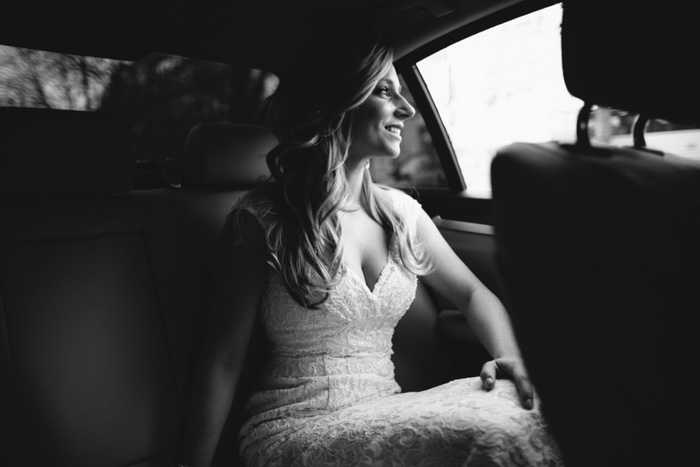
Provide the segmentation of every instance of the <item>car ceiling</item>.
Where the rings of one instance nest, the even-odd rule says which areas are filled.
[[[3,6],[3,13],[0,17],[0,44],[68,53],[131,60],[152,52],[162,52],[229,63],[238,63],[283,74],[289,64],[293,51],[310,38],[367,24],[376,29],[394,46],[398,57],[442,34],[500,9],[521,3],[539,3],[525,0],[200,0],[139,0],[99,1],[90,0],[65,1],[25,0],[9,7]]]

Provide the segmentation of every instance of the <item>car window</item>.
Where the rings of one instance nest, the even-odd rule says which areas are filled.
[[[645,128],[645,137],[646,147],[658,150],[691,159],[700,160],[700,125],[678,123],[660,119],[650,119]],[[600,108],[594,108],[589,125],[589,131],[592,142],[604,143],[619,146],[629,146],[633,144],[632,130],[638,115],[616,109]]]
[[[274,74],[255,69],[235,67],[231,65],[164,54],[151,54],[133,62],[64,54],[5,46],[0,46],[0,106],[47,108],[84,111],[106,111],[124,115],[128,127],[130,147],[136,160],[152,164],[156,172],[166,172],[178,152],[183,150],[188,132],[196,123],[209,122],[253,123],[257,119],[263,100],[273,92],[279,81]]]
[[[583,102],[569,94],[563,79],[561,56],[560,29],[562,14],[561,4],[556,4],[509,21],[464,39],[418,62],[417,66],[435,103],[450,138],[470,196],[491,197],[490,163],[498,149],[513,142],[575,141],[576,120]],[[684,156],[700,158],[700,130],[695,126],[685,126],[657,120],[647,126],[647,146]],[[591,113],[589,130],[593,143],[632,145],[631,128],[634,115],[612,109],[598,108]]]
[[[176,153],[182,150],[188,131],[196,124],[202,122],[254,123],[258,119],[263,100],[276,89],[279,80],[274,74],[255,69],[237,68],[230,65],[163,54],[152,54],[133,62],[63,54],[0,45],[0,107],[31,107],[86,111],[104,111],[120,113],[126,116],[129,128],[130,146],[137,160],[153,164],[155,172],[168,171]],[[419,186],[446,187],[444,174],[421,115],[417,115],[405,123],[401,154],[397,159],[375,159],[370,167],[375,181],[399,188]],[[403,82],[403,95],[413,104],[413,98]]]
[[[62,54],[0,45],[0,107],[16,107],[47,108],[69,110],[94,111],[99,110],[102,105],[102,101],[115,71],[124,63],[116,60]]]
[[[564,84],[561,68],[560,39],[561,6],[555,5],[506,22],[462,40],[418,62],[417,66],[432,96],[452,143],[467,186],[467,193],[475,197],[490,197],[490,163],[498,148],[515,141],[546,141],[554,139],[572,139],[575,135],[575,121],[582,102],[569,94]]]

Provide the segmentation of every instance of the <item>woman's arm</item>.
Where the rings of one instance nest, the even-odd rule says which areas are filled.
[[[425,212],[421,212],[418,222],[418,236],[426,247],[428,255],[432,258],[434,269],[422,278],[427,284],[458,307],[465,317],[470,328],[481,343],[494,359],[484,364],[481,374],[485,389],[489,390],[493,388],[497,376],[507,376],[514,380],[523,406],[530,409],[533,405],[533,390],[523,363],[507,312],[499,300],[469,269],[456,254],[444,239],[435,225]]]
[[[256,311],[266,285],[268,271],[267,258],[267,248],[262,228],[250,214],[245,213],[240,216],[240,223],[229,219],[223,231],[213,270],[213,281],[209,328],[194,376],[180,461],[185,464],[198,467],[205,467],[211,464],[224,425],[228,416],[254,326]]]

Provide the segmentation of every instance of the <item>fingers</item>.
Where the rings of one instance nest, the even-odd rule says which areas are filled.
[[[513,378],[520,400],[521,404],[525,409],[529,410],[534,407],[534,392],[533,387],[522,363],[521,363],[513,369]]]
[[[480,375],[483,389],[487,391],[492,390],[495,386],[496,377],[499,376],[510,378],[514,381],[520,402],[524,409],[531,410],[534,406],[534,389],[523,363],[518,359],[507,359],[503,358],[486,362],[482,367]]]
[[[482,381],[482,386],[484,390],[489,391],[493,389],[495,385],[497,366],[496,362],[493,360],[487,362],[482,366],[482,370],[480,374],[480,377]]]

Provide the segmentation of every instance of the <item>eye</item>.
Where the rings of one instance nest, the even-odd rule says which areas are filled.
[[[389,87],[387,86],[381,86],[377,88],[376,93],[381,96],[385,96],[387,97],[391,95],[391,91]]]

